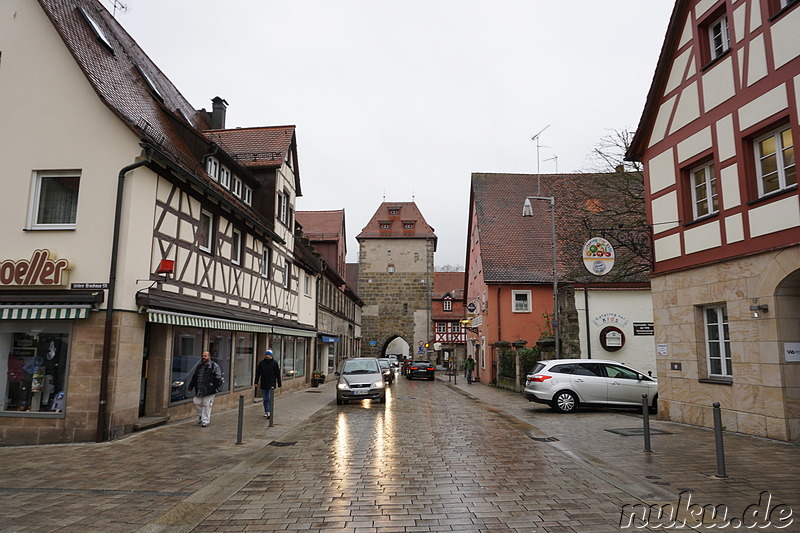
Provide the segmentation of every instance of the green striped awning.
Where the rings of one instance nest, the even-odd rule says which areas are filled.
[[[269,325],[231,320],[162,310],[152,309],[148,309],[148,322],[191,327],[196,327],[212,329],[221,329],[235,331],[241,331],[263,333],[272,333],[273,327]]]
[[[273,333],[284,335],[298,336],[305,337],[317,337],[317,331],[311,331],[277,326],[273,326]]]
[[[91,305],[66,304],[62,305],[0,305],[0,319],[6,320],[13,319],[34,320],[57,319],[82,319],[88,316]]]

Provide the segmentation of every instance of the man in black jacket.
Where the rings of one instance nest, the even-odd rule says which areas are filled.
[[[257,366],[255,377],[255,385],[260,386],[265,413],[264,418],[270,418],[272,407],[275,387],[282,387],[280,370],[277,362],[273,358],[273,352],[268,349],[265,353],[265,357],[261,360]]]
[[[197,367],[192,377],[188,387],[189,391],[196,390],[193,400],[198,414],[198,423],[203,427],[207,427],[210,422],[210,417],[215,395],[222,384],[222,374],[221,369],[216,362],[211,361],[210,351],[203,351],[201,357],[201,362]]]

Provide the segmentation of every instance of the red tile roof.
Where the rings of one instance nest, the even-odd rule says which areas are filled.
[[[442,299],[448,292],[453,299],[463,299],[466,272],[434,272],[434,282],[433,299]]]
[[[437,238],[432,227],[427,223],[414,202],[383,202],[362,231],[356,238],[361,239],[386,238],[396,238],[433,239],[435,247]],[[412,229],[407,229],[406,225],[412,225]],[[386,229],[381,228],[388,225]]]
[[[472,177],[471,196],[474,211],[470,216],[476,218],[484,280],[488,283],[553,283],[552,230],[550,204],[548,200],[532,200],[533,217],[522,217],[522,210],[526,196],[555,197],[555,221],[557,248],[557,266],[559,280],[563,282],[569,273],[583,272],[582,243],[591,236],[581,225],[588,211],[597,210],[599,205],[609,205],[620,200],[607,188],[600,186],[599,177],[607,178],[611,175],[587,174],[570,174],[548,175],[474,173]],[[647,276],[624,281],[647,281]],[[539,194],[537,183],[542,184]],[[576,244],[576,239],[581,239],[581,244]]]
[[[316,211],[296,211],[296,218],[303,228],[303,235],[311,241],[336,241],[343,236],[345,226],[344,209],[340,210]]]
[[[242,165],[248,167],[269,167],[279,168],[286,159],[295,135],[295,126],[289,125],[287,126],[255,127],[217,130],[208,130],[204,132],[208,138],[215,142],[231,155]]]

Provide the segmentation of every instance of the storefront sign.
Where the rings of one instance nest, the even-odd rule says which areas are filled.
[[[628,323],[628,319],[621,315],[616,313],[605,313],[600,315],[593,320],[594,324],[598,326],[605,324],[618,324],[624,326]]]
[[[790,362],[800,362],[800,343],[784,343],[785,361]]]
[[[74,283],[70,284],[70,289],[84,289],[103,290],[108,289],[108,283]]]
[[[55,256],[51,257],[51,252],[46,249],[34,250],[30,260],[17,260],[9,259],[0,261],[0,286],[56,286],[67,285],[67,271],[71,269],[71,262],[66,259],[55,259]]]
[[[638,323],[634,322],[633,324],[634,336],[654,336],[654,323],[650,322]]]
[[[467,309],[470,313],[474,313],[476,309],[476,307],[475,303],[471,302],[470,302],[467,307]]]
[[[590,273],[601,276],[610,272],[613,267],[615,259],[614,249],[610,242],[600,237],[596,237],[588,240],[583,247],[583,261],[586,268]]]

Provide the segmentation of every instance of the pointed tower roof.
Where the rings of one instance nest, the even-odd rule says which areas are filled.
[[[434,250],[438,239],[433,228],[425,220],[416,204],[412,202],[383,202],[370,220],[357,237],[357,240],[366,239],[400,239],[404,238],[417,239],[434,239]]]

